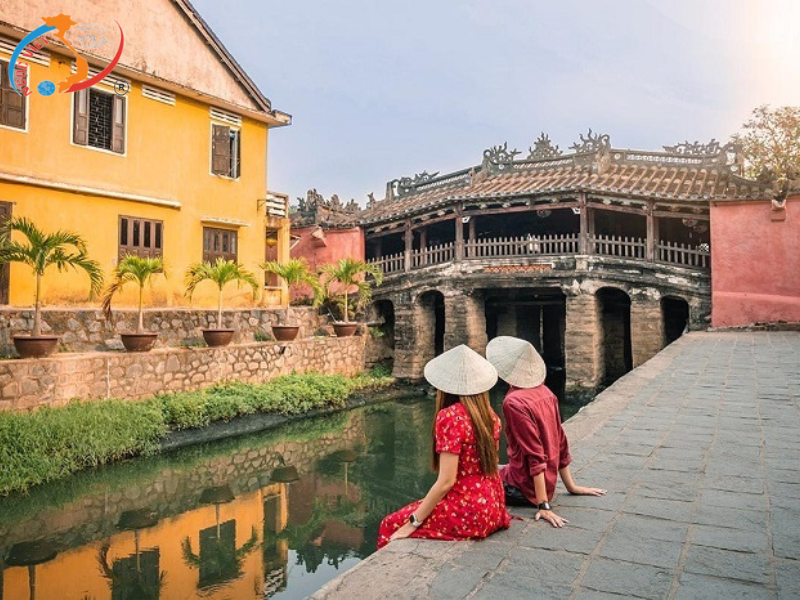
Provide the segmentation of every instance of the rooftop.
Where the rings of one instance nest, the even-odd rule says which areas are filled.
[[[723,199],[772,199],[775,187],[772,181],[755,181],[743,177],[743,155],[734,144],[723,145],[713,139],[707,144],[686,142],[672,146],[664,146],[662,151],[647,151],[612,148],[609,135],[590,131],[564,153],[543,132],[529,149],[527,157],[519,158],[522,153],[503,144],[484,150],[481,164],[448,174],[422,172],[412,177],[405,177],[387,182],[386,198],[371,202],[358,218],[363,224],[394,220],[462,200],[570,194],[584,192],[593,195],[665,200],[694,203]]]

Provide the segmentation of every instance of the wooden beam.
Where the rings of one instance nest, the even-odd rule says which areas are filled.
[[[368,241],[378,238],[381,238],[390,235],[398,235],[403,236],[404,232],[404,228],[397,228],[392,230],[377,232],[373,232],[365,234],[365,240]]]
[[[695,219],[701,221],[709,221],[711,217],[707,214],[698,214],[686,212],[657,211],[653,211],[654,216],[661,218],[666,218],[681,219],[688,218]]]
[[[462,222],[463,208],[462,204],[460,203],[456,206],[455,227],[455,258],[456,262],[461,262],[464,256],[464,227]]]
[[[646,210],[637,208],[609,205],[601,204],[603,203],[590,202],[589,205],[592,209],[607,211],[616,212],[646,216]]]
[[[579,254],[583,255],[588,254],[589,244],[588,213],[586,194],[582,192],[579,196],[578,205],[580,212],[579,221],[580,219],[579,248]]]
[[[404,237],[405,247],[404,257],[405,261],[404,269],[407,273],[411,270],[412,262],[413,236],[413,230],[411,226],[411,223],[408,219],[405,224],[405,233]]]

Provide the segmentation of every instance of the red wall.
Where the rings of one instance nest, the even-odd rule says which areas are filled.
[[[350,257],[359,260],[365,260],[365,244],[363,230],[357,227],[345,229],[333,229],[323,230],[324,240],[324,245],[315,240],[312,233],[319,228],[315,226],[299,229],[292,229],[292,235],[301,238],[293,241],[293,246],[291,250],[291,257],[296,258],[304,257],[314,271],[326,264],[335,262],[342,258]],[[299,295],[305,295],[301,293],[292,296]]]
[[[718,327],[745,325],[757,322],[800,322],[800,196],[794,196],[786,201],[785,211],[774,211],[771,202],[759,201],[736,203],[719,202],[711,205],[712,325]]]

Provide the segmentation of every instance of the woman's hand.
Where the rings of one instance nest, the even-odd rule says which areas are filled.
[[[543,519],[547,521],[554,527],[560,528],[564,526],[568,521],[562,518],[550,510],[538,510],[535,515],[534,520],[537,521]]]
[[[582,495],[601,496],[605,495],[607,491],[605,489],[585,487],[579,486],[575,486],[571,489],[567,491],[573,495]]]
[[[389,541],[407,538],[417,529],[409,523],[407,523],[400,528],[391,536]]]

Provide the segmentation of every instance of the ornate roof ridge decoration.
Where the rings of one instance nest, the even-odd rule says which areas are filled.
[[[580,142],[577,142],[569,148],[580,154],[605,150],[609,150],[611,146],[610,137],[608,134],[593,133],[593,131],[590,127],[587,135],[580,134]]]
[[[464,169],[450,173],[440,175],[438,171],[431,173],[424,171],[412,177],[404,177],[387,182],[386,197],[384,201],[392,201],[427,189],[445,187],[469,185],[474,175],[474,167],[471,169]]]
[[[295,225],[318,224],[333,226],[342,226],[356,223],[354,217],[363,210],[354,198],[345,204],[340,200],[337,194],[333,194],[328,200],[314,188],[307,191],[306,198],[298,197],[297,209],[292,218]]]
[[[535,160],[556,158],[563,154],[558,145],[553,145],[549,135],[542,132],[537,140],[535,140],[533,147],[529,147],[529,154],[526,160]]]
[[[483,158],[482,169],[491,174],[494,174],[510,170],[515,160],[515,156],[521,153],[518,149],[508,150],[508,141],[501,145],[493,146],[483,151]]]
[[[669,153],[696,156],[707,156],[720,154],[723,148],[718,141],[713,138],[708,143],[704,144],[698,141],[692,143],[687,140],[684,142],[671,146],[663,146],[664,150]],[[730,143],[724,147],[730,146]]]

